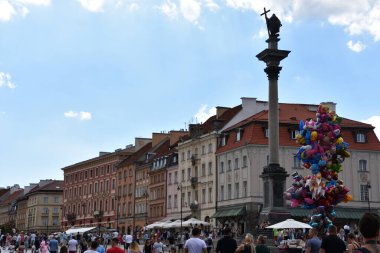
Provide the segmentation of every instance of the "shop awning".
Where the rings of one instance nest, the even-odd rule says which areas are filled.
[[[80,227],[74,228],[75,227],[68,229],[66,232],[66,234],[71,234],[84,233],[97,228],[98,227]]]
[[[237,208],[232,208],[219,210],[212,216],[210,217],[213,218],[232,217],[240,216],[245,214],[245,207],[235,207]]]
[[[360,219],[363,214],[364,213],[368,211],[367,209],[359,208],[335,208],[336,216],[337,219]],[[299,208],[290,208],[288,209],[292,217],[308,217],[312,215],[312,210]]]

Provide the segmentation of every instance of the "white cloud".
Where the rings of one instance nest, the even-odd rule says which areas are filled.
[[[199,18],[201,11],[200,3],[198,1],[194,0],[181,0],[180,3],[180,9],[182,14],[185,19],[195,24],[199,23],[197,21],[198,17]]]
[[[216,114],[216,109],[215,107],[211,107],[208,109],[207,110],[208,105],[201,105],[201,106],[198,111],[194,116],[197,120],[199,122],[204,122],[210,117]]]
[[[218,6],[220,5],[216,4],[213,0],[205,0],[205,6],[212,11],[216,12],[217,11],[218,11],[220,7]]]
[[[362,122],[373,125],[375,128],[375,132],[379,139],[380,137],[380,116],[373,116],[368,119],[364,120],[362,120]]]
[[[103,9],[105,2],[105,0],[78,0],[82,6],[82,7],[91,12],[101,12],[105,11]]]
[[[82,112],[70,111],[69,111],[64,113],[64,116],[68,118],[72,118],[80,120],[91,120],[92,118],[92,114],[90,112],[86,112],[80,111]]]
[[[12,17],[13,16],[17,14],[17,13],[15,9],[12,4],[5,0],[0,0],[0,21],[6,22],[10,20]]]
[[[253,35],[253,39],[262,39],[267,37],[268,35],[268,31],[266,27],[265,28],[261,28],[257,34]]]
[[[139,9],[141,7],[136,3],[132,3],[128,6],[128,10],[131,12],[133,12]]]
[[[14,16],[20,15],[20,16],[24,17],[29,13],[29,9],[26,7],[31,5],[38,6],[48,6],[52,3],[51,2],[50,0],[0,0],[0,21],[5,22],[6,22],[10,21],[13,17]]]
[[[344,3],[340,0],[284,0],[280,1],[276,0],[259,0],[255,1],[251,0],[226,0],[226,5],[229,7],[240,10],[252,10],[260,14],[263,12],[263,6],[265,6],[272,11],[268,15],[275,13],[284,22],[292,22],[295,20],[300,21],[308,19],[320,19],[327,20],[330,24],[335,25],[342,26],[347,33],[352,36],[363,34],[369,34],[376,41],[380,41],[380,0],[356,0],[344,1]]]
[[[28,5],[45,6],[49,6],[51,2],[50,0],[18,0],[16,1],[22,4]]]
[[[12,89],[16,88],[16,84],[15,86],[14,82],[12,82],[12,78],[10,74],[9,73],[1,72],[0,73],[0,88],[2,87],[6,87]]]
[[[347,42],[347,45],[349,49],[355,52],[360,52],[366,48],[366,44],[365,46],[361,41],[359,41],[355,43],[354,44],[352,40],[351,40]]]
[[[158,8],[163,14],[167,16],[171,19],[176,19],[178,15],[177,5],[169,0],[167,0],[164,4],[158,7]]]

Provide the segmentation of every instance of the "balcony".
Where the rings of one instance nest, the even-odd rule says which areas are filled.
[[[197,211],[199,207],[199,205],[196,201],[196,203],[191,203],[190,206],[191,211]]]
[[[191,177],[191,181],[190,179],[191,183],[191,185],[194,189],[198,184],[198,177]]]

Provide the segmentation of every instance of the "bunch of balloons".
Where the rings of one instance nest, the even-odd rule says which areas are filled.
[[[305,168],[311,170],[311,175],[305,176],[299,175],[297,172],[292,175],[293,179],[292,186],[284,192],[284,197],[291,201],[291,206],[294,207],[300,206],[307,209],[314,209],[313,214],[311,217],[310,225],[321,230],[331,225],[335,215],[334,207],[341,202],[347,202],[352,200],[352,196],[348,194],[349,190],[338,177],[338,173],[342,171],[342,164],[346,157],[350,156],[348,150],[349,144],[344,141],[341,135],[341,129],[340,124],[342,120],[334,111],[330,111],[328,106],[324,104],[320,104],[316,114],[316,120],[310,119],[306,121],[301,121],[299,130],[300,132],[297,136],[297,141],[301,146],[296,156],[302,163]]]

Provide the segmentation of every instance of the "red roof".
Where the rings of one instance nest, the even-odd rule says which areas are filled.
[[[19,189],[17,190],[11,194],[6,197],[1,203],[0,206],[7,206],[11,203],[16,200],[20,197],[21,197],[23,193],[23,189]]]
[[[64,183],[64,181],[60,180],[51,180],[51,182],[49,182],[44,185],[40,187],[39,184],[38,184],[27,193],[27,195],[31,195],[30,194],[42,191],[44,192],[49,191],[47,192],[56,191],[63,191]]]
[[[267,128],[268,118],[268,111],[264,110],[244,120],[225,130],[224,133],[229,133],[229,137],[226,145],[218,148],[217,153],[224,152],[248,144],[268,145],[268,138],[265,137],[265,128]],[[279,137],[280,146],[290,146],[299,147],[299,144],[293,139],[291,139],[290,128],[294,129],[298,129],[300,120],[305,120],[311,118],[315,120],[317,112],[309,110],[310,105],[314,107],[317,105],[293,104],[289,104],[279,103],[279,120],[280,122]],[[350,144],[349,148],[359,150],[373,150],[380,151],[380,143],[374,132],[374,128],[372,125],[356,121],[349,119],[343,118],[341,125],[342,129],[341,133],[345,141]],[[359,143],[355,142],[355,130],[366,130],[367,138],[367,143]],[[238,128],[243,128],[244,132],[241,140],[237,142],[236,139],[237,132],[233,130]]]
[[[145,153],[149,151],[152,147],[152,142],[149,142],[133,154],[128,157],[120,162],[118,165],[119,168],[124,166],[134,164],[140,157],[145,155]]]

